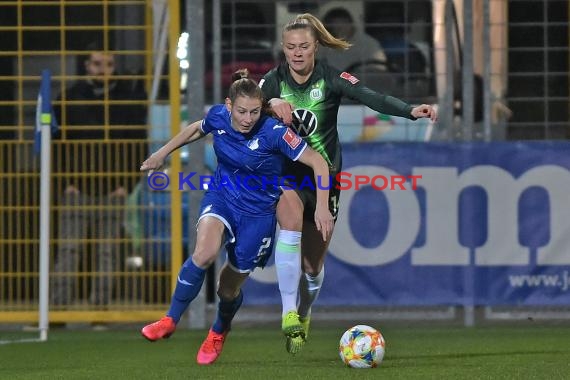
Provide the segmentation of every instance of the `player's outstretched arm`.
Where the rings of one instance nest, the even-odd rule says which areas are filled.
[[[414,107],[402,100],[389,95],[377,92],[363,85],[359,79],[349,74],[345,74],[335,78],[334,83],[342,94],[356,100],[374,110],[381,113],[394,116],[402,117],[414,120],[418,118],[430,118],[433,122],[437,121],[437,111],[435,107],[431,105],[424,104]]]
[[[321,155],[309,147],[307,147],[299,159],[300,162],[312,168],[313,169],[316,186],[317,199],[317,203],[315,211],[315,223],[318,230],[322,233],[323,241],[327,241],[332,234],[334,226],[334,219],[328,207],[329,200],[330,176],[328,165]]]
[[[158,150],[151,155],[148,159],[143,162],[140,168],[140,171],[150,171],[160,169],[163,165],[165,160],[168,155],[177,149],[187,144],[197,140],[205,136],[200,127],[203,120],[198,120],[184,128],[175,136]]]

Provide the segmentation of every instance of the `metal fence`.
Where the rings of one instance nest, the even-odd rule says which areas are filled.
[[[210,20],[217,3],[221,9],[220,23],[213,22],[211,29],[206,29],[206,80],[207,102],[220,98],[227,87],[231,72],[239,65],[249,65],[255,75],[261,76],[267,67],[279,60],[281,26],[298,13],[310,12],[324,19],[333,9],[346,9],[354,19],[357,35],[367,34],[381,46],[380,60],[358,62],[358,57],[364,57],[358,49],[348,53],[353,58],[351,67],[341,67],[346,60],[334,62],[341,69],[350,68],[373,89],[394,95],[412,103],[426,102],[439,104],[441,119],[430,136],[400,132],[395,139],[420,139],[456,141],[487,140],[565,139],[569,121],[568,44],[568,2],[564,0],[395,0],[391,1],[369,0],[325,1],[280,1],[274,2],[226,0],[206,2],[205,19]],[[368,115],[363,111],[342,126],[348,128],[347,139],[363,136],[352,129],[362,129]],[[221,69],[215,69],[215,46],[220,48]],[[215,74],[220,70],[222,74],[220,89],[215,84]],[[215,25],[219,25],[219,40],[216,39]],[[371,133],[374,139],[381,139],[380,135]],[[406,130],[414,127],[404,124]]]
[[[0,3],[2,46],[0,57],[1,82],[0,143],[0,322],[37,322],[38,302],[39,230],[39,192],[39,157],[33,152],[36,110],[41,70],[51,70],[54,114],[60,127],[52,144],[50,271],[50,322],[149,320],[161,315],[170,298],[170,249],[164,245],[170,238],[170,219],[160,217],[170,206],[170,201],[157,205],[144,201],[156,195],[148,193],[138,168],[148,151],[148,132],[147,115],[150,103],[147,93],[153,81],[153,2],[142,0],[110,1],[9,1]],[[159,231],[157,235],[147,235],[148,230]],[[158,76],[164,84],[169,76]]]

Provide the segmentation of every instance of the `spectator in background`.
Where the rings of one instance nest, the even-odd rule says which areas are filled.
[[[108,305],[112,295],[112,272],[118,270],[120,246],[116,239],[121,237],[125,199],[139,178],[138,164],[147,156],[146,95],[142,86],[131,80],[118,79],[115,74],[115,59],[112,53],[103,49],[102,45],[95,43],[88,46],[88,55],[84,61],[85,78],[77,81],[58,96],[55,111],[61,129],[55,151],[57,187],[59,208],[57,228],[58,242],[55,260],[52,302],[56,305],[69,305],[79,298],[76,273],[80,267],[96,272],[90,287],[89,302],[96,305]],[[91,253],[91,264],[87,264],[87,252]],[[87,296],[87,286],[82,290]]]
[[[328,64],[340,70],[345,70],[355,67],[355,65],[366,62],[377,61],[386,62],[386,57],[380,43],[374,38],[364,32],[361,28],[357,28],[352,16],[348,10],[341,7],[330,9],[323,18],[323,23],[333,36],[350,43],[351,47],[347,51],[324,47],[321,47],[319,57],[326,60]]]

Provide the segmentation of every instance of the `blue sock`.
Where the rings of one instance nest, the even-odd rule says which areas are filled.
[[[240,289],[238,296],[232,300],[227,301],[227,300],[220,299],[217,310],[217,317],[211,329],[215,332],[221,334],[230,330],[232,321],[235,315],[239,309],[242,303],[243,299],[243,294]]]
[[[191,258],[188,258],[183,265],[179,273],[175,290],[171,300],[170,308],[166,315],[173,318],[174,322],[178,323],[182,315],[191,302],[198,294],[204,281],[206,270],[198,267],[193,263]]]

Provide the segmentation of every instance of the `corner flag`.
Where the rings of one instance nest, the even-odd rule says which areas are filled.
[[[51,101],[51,74],[49,70],[45,69],[42,72],[42,76],[40,88],[37,101],[36,114],[36,123],[34,141],[34,153],[39,155],[41,148],[41,130],[42,125],[46,125],[51,126],[51,134],[53,135],[58,129],[57,121],[54,116]]]

